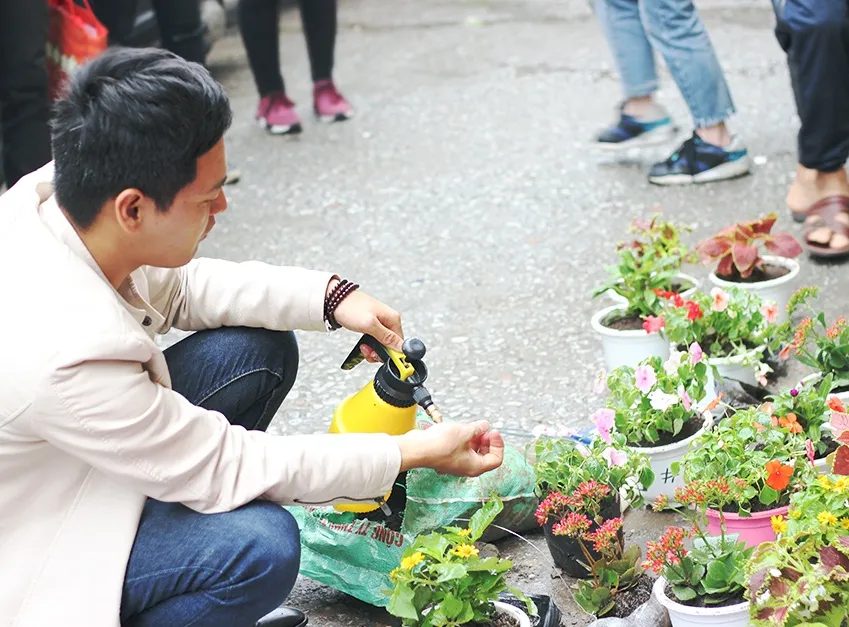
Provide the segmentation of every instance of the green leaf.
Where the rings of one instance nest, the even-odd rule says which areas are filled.
[[[715,560],[708,563],[705,581],[705,586],[709,585],[714,588],[722,588],[727,585],[728,578],[729,574],[725,564],[721,561]]]
[[[538,610],[534,602],[522,591],[514,587],[508,587],[509,592],[519,600],[524,603],[528,614],[532,617],[536,617],[538,614]]]
[[[485,503],[481,508],[472,515],[469,525],[471,532],[469,539],[470,544],[477,542],[489,526],[501,512],[503,509],[503,503],[497,496],[493,496],[490,500]]]
[[[450,545],[449,541],[443,536],[437,533],[433,533],[423,536],[419,536],[414,543],[412,550],[408,549],[411,555],[416,550],[436,559],[442,559],[446,550]]]
[[[445,564],[438,564],[430,567],[430,571],[437,576],[436,582],[443,582],[461,578],[467,575],[467,570],[466,565],[454,563],[449,563]]]
[[[646,467],[642,469],[639,479],[640,484],[645,491],[654,483],[655,478],[655,474],[650,466],[646,466]]]
[[[690,579],[690,584],[693,586],[697,586],[701,582],[705,575],[706,569],[703,564],[696,564],[691,574]]]
[[[401,584],[396,586],[392,593],[387,607],[387,611],[396,617],[414,620],[418,620],[419,617],[413,604],[414,594],[412,588],[406,584]]]
[[[766,505],[770,505],[774,503],[778,500],[779,493],[772,488],[768,486],[764,486],[759,495],[759,500],[761,504]]]
[[[513,565],[510,560],[502,559],[496,556],[495,556],[476,561],[470,560],[465,564],[467,572],[474,572],[489,571],[499,573],[508,571]]]
[[[695,599],[697,595],[696,591],[689,587],[683,586],[673,586],[673,593],[679,601],[689,601]]]
[[[464,602],[449,594],[442,601],[438,606],[441,610],[444,616],[449,619],[455,619],[460,615],[464,608]]]
[[[470,601],[466,600],[463,605],[463,608],[461,612],[457,617],[457,623],[462,625],[468,623],[472,621],[474,617],[474,611]]]

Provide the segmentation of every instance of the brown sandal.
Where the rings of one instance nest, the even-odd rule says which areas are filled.
[[[820,201],[811,206],[804,221],[804,234],[805,244],[810,254],[815,257],[830,258],[849,255],[849,197],[837,196],[831,196]]]

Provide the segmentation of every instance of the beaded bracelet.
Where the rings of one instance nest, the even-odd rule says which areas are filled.
[[[334,331],[342,327],[335,319],[335,311],[344,299],[361,286],[343,279],[342,278],[326,297],[324,307],[324,317],[325,325],[328,331]]]

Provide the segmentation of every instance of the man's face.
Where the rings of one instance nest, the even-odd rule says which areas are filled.
[[[222,188],[227,172],[224,143],[223,138],[208,152],[197,160],[197,174],[194,181],[180,191],[167,211],[153,211],[146,214],[148,219],[142,234],[141,251],[145,258],[145,264],[160,267],[178,267],[186,264],[193,258],[200,243],[215,225],[215,215],[224,211],[228,205]]]

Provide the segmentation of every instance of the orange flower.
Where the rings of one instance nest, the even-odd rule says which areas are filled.
[[[766,464],[765,468],[768,474],[766,481],[767,485],[777,491],[783,490],[789,485],[790,479],[794,472],[793,466],[785,465],[777,460],[772,460]]]
[[[771,419],[771,424],[776,427],[780,426],[779,425],[779,419],[776,415],[772,415],[770,419]]]
[[[841,400],[836,396],[830,396],[828,399],[827,404],[829,408],[836,412],[846,413],[845,407]]]
[[[711,411],[717,407],[720,403],[724,393],[721,393],[715,398],[707,405],[703,411],[706,412]]]
[[[782,428],[787,428],[791,433],[796,434],[802,433],[803,429],[801,425],[798,421],[796,414],[791,412],[786,415],[786,416],[779,419],[779,423]]]

